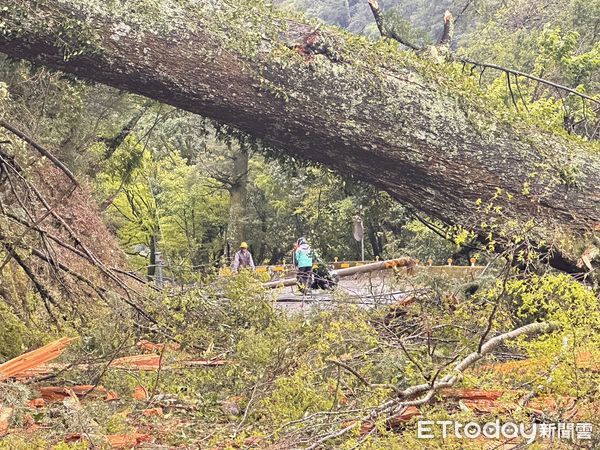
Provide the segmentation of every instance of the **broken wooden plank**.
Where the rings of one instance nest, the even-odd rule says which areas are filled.
[[[40,366],[59,357],[64,351],[75,339],[65,337],[57,340],[37,349],[14,358],[0,365],[0,381],[17,376],[27,371]]]
[[[10,407],[0,407],[0,437],[6,435],[8,432],[10,421],[14,408]]]
[[[61,401],[70,396],[71,392],[79,398],[90,396],[92,398],[101,398],[106,401],[110,401],[118,399],[118,394],[114,391],[108,390],[102,386],[86,385],[78,385],[67,387],[59,386],[47,386],[39,388],[40,396],[45,402]]]

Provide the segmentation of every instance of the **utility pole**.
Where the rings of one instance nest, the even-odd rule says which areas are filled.
[[[364,228],[363,221],[361,216],[357,214],[357,215],[353,216],[353,236],[356,241],[360,242],[361,248],[361,261],[365,261],[364,254]]]

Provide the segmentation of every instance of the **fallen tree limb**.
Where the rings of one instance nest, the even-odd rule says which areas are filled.
[[[388,37],[397,41],[403,45],[413,50],[420,50],[420,47],[409,41],[400,35],[393,29],[388,28],[384,20],[382,11],[379,5],[378,0],[367,0],[380,33],[383,36]]]
[[[0,126],[4,128],[12,133],[30,145],[34,148],[41,154],[47,158],[57,167],[72,181],[75,186],[79,186],[79,184],[73,173],[57,158],[49,151],[24,133],[14,127],[3,120],[0,120]]]
[[[330,433],[319,439],[307,448],[307,450],[314,450],[318,448],[324,443],[348,433],[361,423],[366,421],[373,420],[383,414],[393,413],[408,406],[418,406],[429,402],[438,390],[454,386],[461,378],[464,371],[485,356],[490,353],[506,340],[513,339],[522,335],[528,335],[552,331],[558,328],[555,324],[543,322],[537,322],[523,326],[490,339],[482,346],[480,351],[472,352],[454,366],[452,372],[446,375],[438,382],[415,385],[400,391],[397,397],[386,402],[358,421],[339,430]],[[418,399],[418,395],[424,395]]]
[[[75,339],[64,337],[30,352],[24,354],[10,360],[0,365],[0,381],[10,378],[54,359],[60,356],[64,351]]]

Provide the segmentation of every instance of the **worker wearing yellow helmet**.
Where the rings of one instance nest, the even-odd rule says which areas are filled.
[[[249,245],[245,242],[241,242],[239,251],[235,255],[232,264],[232,271],[237,272],[241,269],[247,268],[248,269],[254,270],[255,266],[252,255],[248,249]]]

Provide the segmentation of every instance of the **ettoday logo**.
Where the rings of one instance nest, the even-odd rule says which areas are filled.
[[[526,440],[527,444],[531,444],[537,439],[559,439],[572,441],[577,440],[592,440],[592,423],[566,423],[562,422],[556,423],[520,423],[508,422],[502,423],[498,420],[481,424],[474,422],[465,423],[447,420],[448,421],[417,421],[417,438],[422,439],[433,439],[437,437],[447,438],[452,437],[459,439],[476,439],[482,437],[490,439],[511,439],[520,438]]]

